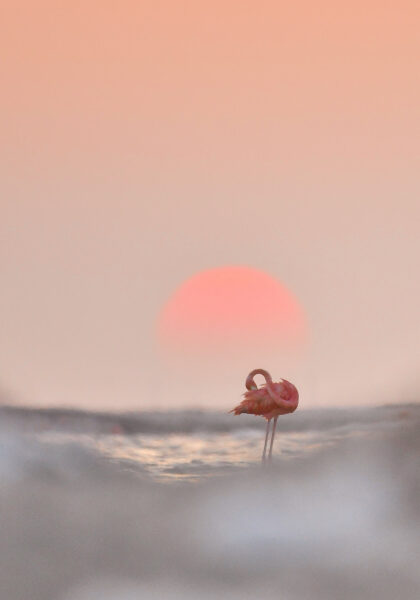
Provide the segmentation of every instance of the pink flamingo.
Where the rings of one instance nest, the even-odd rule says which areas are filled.
[[[231,411],[235,415],[239,415],[243,413],[264,416],[267,420],[267,426],[262,457],[263,464],[266,459],[266,453],[271,419],[274,419],[271,439],[268,457],[269,462],[272,460],[272,451],[276,428],[278,416],[294,412],[298,406],[299,396],[298,392],[295,386],[288,381],[283,379],[277,383],[272,381],[270,374],[265,369],[255,369],[249,373],[246,382],[246,386],[247,390],[244,394],[244,400]],[[258,374],[264,375],[266,382],[262,387],[258,388],[254,381],[254,377]]]

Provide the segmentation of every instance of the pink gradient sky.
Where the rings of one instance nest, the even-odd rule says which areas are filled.
[[[0,225],[0,385],[24,403],[118,409],[191,405],[231,407],[243,390],[243,379],[254,366],[267,366],[275,377],[291,378],[302,391],[302,405],[365,403],[418,398],[420,345],[419,221],[420,111],[418,2],[212,2],[152,1],[136,2],[4,2],[0,22],[1,132]],[[250,349],[249,358],[218,376],[209,363],[187,385],[184,376],[167,375],[156,348],[154,324],[159,311],[177,286],[199,270],[227,264],[249,265],[273,274],[293,292],[305,310],[311,332],[311,346],[285,373],[278,356],[267,357],[264,365],[251,364],[259,348]]]

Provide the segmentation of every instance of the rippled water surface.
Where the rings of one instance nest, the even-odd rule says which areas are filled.
[[[145,471],[154,478],[161,481],[195,481],[256,465],[261,462],[264,433],[258,429],[240,429],[230,433],[216,433],[202,432],[185,435],[176,434],[156,435],[149,434],[125,435],[89,435],[51,432],[40,434],[39,439],[48,444],[61,444],[65,442],[74,442],[88,448],[98,451],[102,456],[126,469],[134,471]],[[295,432],[277,432],[273,455],[273,460],[277,462],[293,459],[333,445],[337,441],[345,438],[372,435],[371,431],[354,427],[323,431]]]
[[[418,600],[420,587],[418,556],[420,533],[419,489],[420,431],[420,406],[411,405],[364,409],[304,411],[279,419],[272,467],[261,469],[260,460],[265,431],[263,419],[190,411],[168,413],[102,414],[57,409],[29,410],[4,407],[0,414],[0,600],[21,600],[241,600],[397,600]]]

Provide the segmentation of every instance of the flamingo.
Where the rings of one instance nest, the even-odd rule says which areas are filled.
[[[262,463],[266,462],[266,453],[271,420],[274,418],[271,439],[268,457],[268,461],[272,461],[272,452],[278,416],[294,412],[298,406],[299,399],[299,395],[298,391],[294,385],[288,381],[283,379],[279,382],[273,382],[270,374],[264,369],[254,369],[248,375],[245,383],[247,390],[244,394],[244,400],[229,412],[239,415],[244,413],[263,416],[267,421],[267,425],[264,445],[262,457]],[[260,373],[264,377],[266,382],[262,387],[258,388],[253,378]]]

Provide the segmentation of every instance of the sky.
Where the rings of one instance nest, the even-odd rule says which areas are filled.
[[[420,100],[418,23],[420,10],[417,2],[332,2],[219,1],[19,2],[4,1],[0,21],[0,129],[0,247],[0,389],[17,403],[118,410],[194,406],[227,410],[238,402],[248,371],[257,366],[268,368],[275,379],[291,379],[301,392],[301,407],[417,401],[419,394],[420,322],[419,233]],[[169,364],[157,342],[156,323],[164,305],[182,283],[200,271],[226,265],[243,265],[264,271],[280,281],[298,300],[306,316],[309,340],[298,357],[288,360],[255,344],[231,362],[224,352],[191,364]]]

